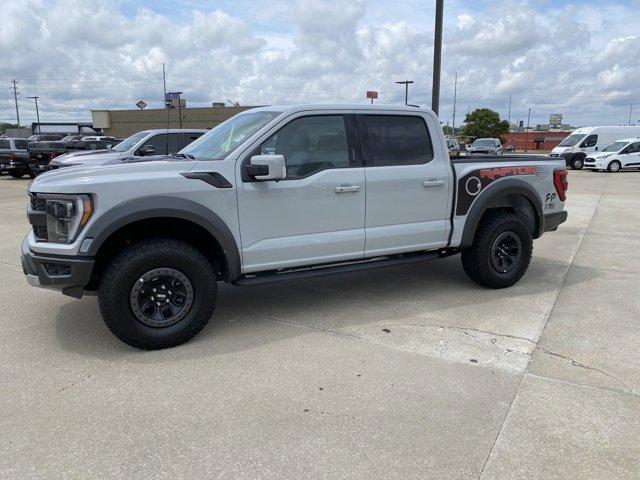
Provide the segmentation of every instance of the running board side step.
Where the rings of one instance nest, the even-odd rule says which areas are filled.
[[[302,279],[320,276],[355,272],[377,268],[392,266],[428,260],[448,256],[458,252],[446,250],[440,250],[413,254],[403,254],[376,258],[346,263],[323,265],[312,267],[305,267],[290,269],[273,271],[251,275],[252,274],[244,275],[231,283],[237,286],[248,286],[266,284],[281,281]]]

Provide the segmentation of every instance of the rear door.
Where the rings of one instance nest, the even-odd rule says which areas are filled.
[[[294,115],[264,135],[237,163],[238,204],[243,268],[244,273],[362,258],[364,249],[365,179],[355,135],[355,117],[338,111],[314,114],[304,112]],[[245,176],[243,167],[253,155],[283,155],[286,163],[287,177],[279,181],[255,181]]]
[[[358,128],[362,142],[366,181],[365,256],[371,256],[439,248],[445,245],[449,230],[450,180],[450,163],[439,142],[434,146],[432,139],[442,143],[441,136],[436,134],[438,126],[431,117],[404,111],[400,113],[379,113],[358,115]]]

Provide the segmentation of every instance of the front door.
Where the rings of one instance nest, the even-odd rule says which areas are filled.
[[[253,272],[361,258],[364,249],[365,187],[364,172],[353,137],[355,122],[353,115],[332,113],[319,115],[299,114],[266,136],[254,150],[239,159],[237,165],[239,218],[242,253],[243,273]],[[253,181],[242,173],[244,164],[257,154],[280,154],[285,157],[287,177],[279,181]]]
[[[635,142],[626,147],[624,154],[620,155],[620,160],[621,158],[623,168],[640,168],[640,142]]]
[[[431,117],[403,112],[404,113],[366,114],[358,116],[358,127],[363,146],[366,182],[367,189],[365,231],[366,240],[365,253],[367,257],[379,255],[441,248],[446,244],[449,230],[451,169],[446,153],[434,147],[431,139],[440,139],[435,130],[440,127],[435,125]]]

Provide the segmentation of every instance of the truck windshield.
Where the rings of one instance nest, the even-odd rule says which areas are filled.
[[[494,140],[492,139],[476,139],[472,144],[472,146],[477,147],[491,147],[495,146]]]
[[[259,111],[261,112],[239,114],[231,118],[220,124],[207,133],[184,148],[179,153],[193,156],[197,159],[210,160],[220,160],[225,158],[243,142],[265,125],[279,115],[279,112]]]
[[[623,149],[628,143],[629,142],[614,142],[606,147],[601,151],[606,152],[617,152]]]
[[[124,152],[129,150],[139,142],[139,141],[149,134],[147,133],[149,132],[143,131],[132,135],[117,145],[112,148],[111,151]]]
[[[572,134],[564,139],[558,146],[561,147],[572,147],[579,143],[580,141],[586,137],[586,135],[584,134]]]

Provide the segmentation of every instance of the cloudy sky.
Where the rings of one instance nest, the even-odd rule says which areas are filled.
[[[39,95],[41,120],[90,119],[90,109],[134,108],[136,100],[144,99],[152,108],[162,106],[162,62],[166,63],[168,89],[184,91],[189,106],[207,106],[213,101],[239,100],[243,104],[365,102],[365,90],[379,90],[381,103],[403,103],[405,90],[393,81],[411,79],[410,103],[430,107],[434,11],[435,0],[260,0],[133,0],[3,0],[0,37],[0,121],[16,121],[10,80],[19,80],[21,120],[25,123],[35,120],[35,108],[27,96]],[[549,113],[562,113],[566,122],[576,125],[628,123],[630,105],[635,102],[633,122],[640,120],[640,0],[596,1],[445,0],[441,120],[452,122],[454,75],[458,73],[457,125],[469,108],[491,107],[507,118],[510,95],[512,99],[511,120],[526,119],[528,108],[532,108],[532,123],[547,123]]]

